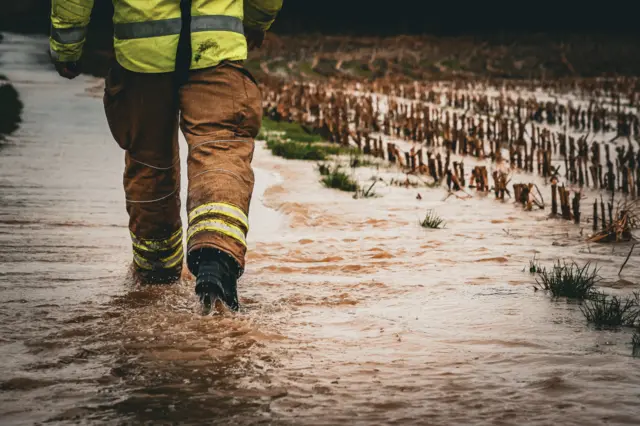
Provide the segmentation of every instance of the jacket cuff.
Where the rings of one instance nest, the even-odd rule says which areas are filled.
[[[50,54],[52,61],[57,62],[78,62],[82,55],[82,47],[72,50],[61,49],[52,42],[50,42]]]

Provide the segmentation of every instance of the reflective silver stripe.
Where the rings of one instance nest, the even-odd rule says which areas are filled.
[[[174,253],[166,257],[155,260],[151,260],[147,259],[137,252],[135,250],[133,253],[134,261],[140,268],[148,270],[168,269],[174,267],[183,261],[184,257],[183,247],[180,244],[174,252]]]
[[[208,231],[217,232],[235,239],[246,247],[247,243],[243,232],[238,228],[228,224],[220,220],[206,220],[208,221],[203,221],[189,228],[187,238],[187,242],[197,233]]]
[[[139,267],[146,270],[150,270],[154,269],[152,264],[148,261],[139,255],[138,253],[134,251],[133,255],[134,261],[138,267]]]
[[[244,27],[242,21],[237,17],[221,15],[209,15],[205,16],[193,16],[191,23],[191,32],[217,31],[226,31],[244,34]]]
[[[62,44],[73,44],[82,42],[85,38],[86,34],[86,27],[59,28],[55,28],[51,27],[51,38],[55,41]]]
[[[164,20],[152,21],[114,24],[114,36],[118,39],[124,40],[129,39],[135,39],[179,34],[181,29],[181,18],[173,18]]]
[[[182,245],[180,245],[175,252],[171,255],[160,259],[159,261],[163,268],[170,268],[181,262],[184,258],[184,253]]]
[[[190,223],[201,216],[209,214],[220,214],[234,219],[249,229],[248,219],[245,213],[240,209],[230,204],[224,203],[210,203],[208,204],[200,205],[189,213],[188,219]]]
[[[180,34],[182,23],[181,18],[173,18],[162,20],[114,24],[114,34],[116,38],[122,40],[146,38]],[[193,16],[191,20],[191,32],[216,31],[229,31],[244,34],[243,25],[242,21],[238,18],[233,16],[217,15],[209,15],[205,16]]]
[[[182,243],[182,229],[178,229],[171,237],[163,240],[147,240],[136,237],[131,231],[130,233],[132,241],[134,247],[142,251],[152,252],[157,251],[163,251],[171,249]]]

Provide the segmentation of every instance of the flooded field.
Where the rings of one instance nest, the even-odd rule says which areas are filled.
[[[590,328],[576,304],[552,300],[541,291],[534,291],[535,278],[527,270],[533,256],[548,267],[557,259],[597,263],[604,281],[600,284],[609,294],[628,294],[639,287],[640,263],[633,255],[619,278],[617,274],[631,245],[586,245],[582,229],[566,221],[549,220],[545,211],[523,212],[519,206],[477,195],[467,200],[448,197],[445,189],[378,187],[379,198],[355,200],[351,195],[322,187],[314,163],[274,158],[261,142],[255,152],[256,192],[250,214],[252,227],[247,271],[239,286],[242,309],[238,315],[199,316],[192,277],[184,276],[179,285],[167,287],[136,287],[128,271],[131,258],[123,191],[121,187],[123,154],[111,138],[102,111],[100,80],[82,77],[70,82],[60,79],[46,63],[47,39],[7,34],[0,48],[0,71],[14,83],[25,105],[22,127],[0,149],[0,370],[0,424],[164,424],[430,424],[570,425],[639,424],[640,360],[631,357],[631,330],[605,331]],[[444,230],[425,230],[417,222],[432,208],[447,221]],[[398,170],[359,168],[359,179],[405,177]]]

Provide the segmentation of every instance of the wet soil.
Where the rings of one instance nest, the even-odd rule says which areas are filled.
[[[351,195],[323,188],[312,164],[273,158],[260,143],[255,153],[256,190],[250,214],[252,226],[247,271],[240,284],[241,313],[202,317],[199,313],[191,277],[185,275],[178,285],[163,287],[136,287],[128,271],[131,256],[121,180],[123,153],[110,138],[99,97],[101,81],[85,77],[67,83],[36,59],[47,39],[8,35],[0,49],[0,71],[13,81],[25,104],[24,123],[0,154],[0,423],[4,424],[204,424],[444,424],[562,425],[638,424],[639,361],[630,356],[630,331],[595,331],[586,324],[576,304],[552,300],[532,288],[534,278],[523,270],[534,255],[546,266],[558,258],[599,263],[607,291],[617,294],[637,289],[640,264],[633,256],[625,269],[623,286],[616,275],[628,251],[628,246],[586,246],[575,225],[547,219],[544,212],[525,213],[512,204],[476,197],[470,200],[446,199],[444,190],[420,190],[423,199],[416,200],[416,189],[381,187],[379,199],[354,200]],[[424,230],[416,223],[431,207],[448,221],[444,230]],[[362,169],[362,180],[381,171]]]

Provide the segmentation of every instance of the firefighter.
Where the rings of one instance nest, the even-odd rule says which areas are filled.
[[[245,268],[246,238],[249,229],[248,214],[255,178],[251,166],[255,138],[261,125],[262,113],[261,94],[255,80],[243,65],[248,49],[260,47],[268,30],[282,6],[282,0],[114,0],[114,40],[115,60],[105,80],[104,106],[109,127],[115,140],[125,152],[124,189],[133,249],[133,268],[142,281],[153,283],[175,282],[181,275],[184,258],[182,225],[180,215],[180,167],[178,143],[178,126],[188,142],[188,196],[187,201],[188,223],[186,238],[187,266],[196,279],[196,292],[205,304],[220,300],[232,310],[238,310],[237,283]],[[74,79],[80,72],[79,65],[94,0],[52,0],[50,51],[56,70],[63,78]]]

